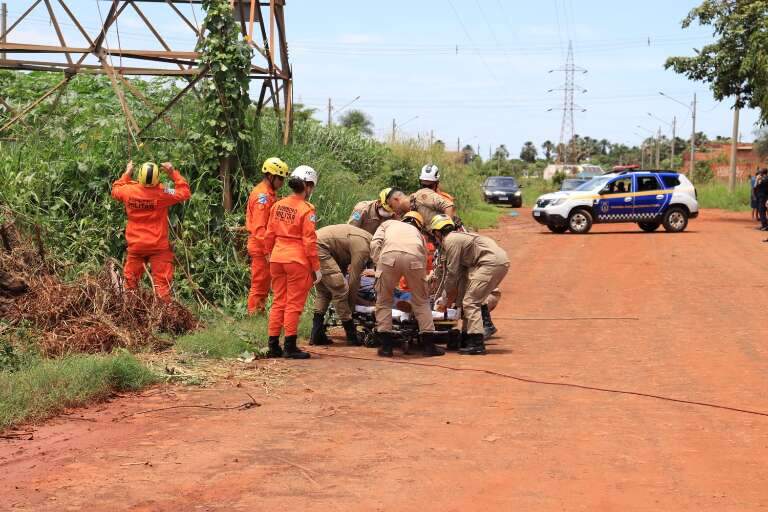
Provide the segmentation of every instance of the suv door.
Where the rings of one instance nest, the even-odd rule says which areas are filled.
[[[668,203],[671,195],[667,193],[656,175],[652,174],[638,174],[634,176],[635,180],[634,215],[635,219],[639,221],[648,221],[656,219],[661,216],[661,214]]]
[[[600,196],[595,207],[595,212],[597,219],[601,222],[619,222],[632,221],[633,217],[633,179],[631,175],[622,175],[611,181],[599,192]]]

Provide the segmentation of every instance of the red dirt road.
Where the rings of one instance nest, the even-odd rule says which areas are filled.
[[[374,351],[335,346],[309,361],[285,363],[294,368],[292,381],[269,397],[256,386],[221,384],[213,389],[173,388],[147,398],[133,397],[84,410],[82,416],[94,421],[59,419],[37,429],[34,441],[0,441],[0,510],[250,511],[255,510],[327,511],[610,510],[755,510],[768,508],[768,417],[631,395],[523,382],[482,373],[332,357],[346,354],[376,359]],[[629,225],[598,227],[588,236],[552,235],[536,226],[523,210],[520,217],[507,219],[491,235],[501,240],[513,263],[495,319],[501,333],[485,357],[410,358],[414,362],[490,370],[533,379],[646,393],[768,413],[768,327],[764,309],[768,301],[768,246],[743,215],[706,211],[682,235],[646,234]],[[176,409],[112,421],[126,414],[156,407],[197,404],[234,405],[247,401],[246,391],[264,405],[244,411]],[[619,316],[626,319],[564,319]]]

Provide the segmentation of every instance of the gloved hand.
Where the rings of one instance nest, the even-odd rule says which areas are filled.
[[[322,277],[322,271],[318,270],[314,272],[315,279],[313,284],[316,285],[321,281]]]

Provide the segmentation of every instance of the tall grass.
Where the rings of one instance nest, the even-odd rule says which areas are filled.
[[[714,208],[733,211],[751,211],[750,201],[751,197],[751,189],[749,183],[738,183],[733,192],[730,192],[726,184],[718,182],[711,182],[697,187],[698,201],[700,208]]]
[[[133,356],[125,351],[112,355],[103,356],[85,355],[77,355],[51,360],[39,360],[22,368],[15,372],[0,372],[0,431],[25,422],[42,420],[61,412],[67,408],[80,406],[105,399],[115,392],[137,390],[156,381],[155,376]]]

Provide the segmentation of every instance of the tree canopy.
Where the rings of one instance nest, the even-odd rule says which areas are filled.
[[[696,56],[669,57],[664,68],[670,68],[692,80],[708,83],[716,99],[721,101],[731,97],[735,108],[747,107],[760,109],[760,124],[768,124],[768,59],[768,0],[706,0],[690,12],[682,22],[683,29],[697,22],[701,25],[712,26],[716,41],[696,51]]]
[[[365,112],[358,110],[351,110],[340,117],[340,125],[346,128],[351,129],[366,135],[373,135],[373,123],[370,117]]]

